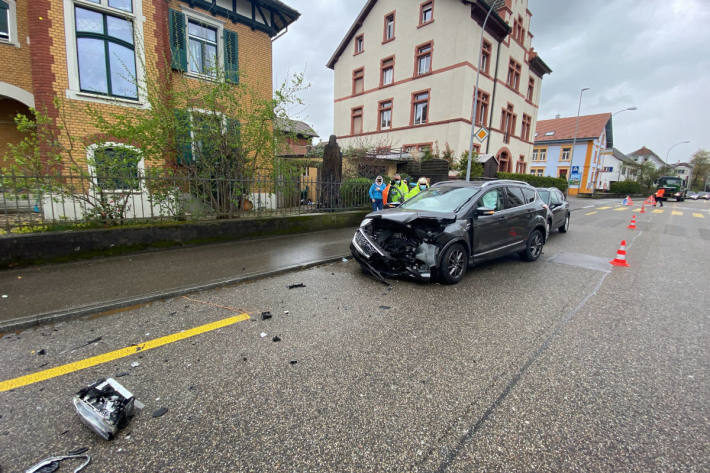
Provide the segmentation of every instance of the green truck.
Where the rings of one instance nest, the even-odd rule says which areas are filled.
[[[676,176],[662,176],[656,181],[657,190],[664,189],[664,195],[663,200],[667,200],[673,198],[678,202],[682,202],[686,197],[687,189],[684,187],[684,183],[682,179]]]

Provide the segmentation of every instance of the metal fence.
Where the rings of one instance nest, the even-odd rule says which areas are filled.
[[[190,175],[153,176],[142,173],[138,174],[133,170],[125,175],[98,176],[64,173],[53,175],[26,175],[0,174],[0,235],[5,235],[43,231],[171,221],[198,221],[269,216],[286,216],[360,209],[370,206],[368,194],[369,184],[346,182],[325,182],[308,176],[282,177],[258,177],[239,179],[205,177]]]

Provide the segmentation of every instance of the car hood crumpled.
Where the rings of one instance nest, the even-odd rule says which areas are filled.
[[[441,223],[452,222],[456,220],[456,214],[452,212],[437,212],[413,210],[401,209],[390,209],[368,214],[365,218],[379,219],[386,220],[406,225],[420,219],[430,220],[434,220]]]

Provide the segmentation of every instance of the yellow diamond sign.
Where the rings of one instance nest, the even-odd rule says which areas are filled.
[[[489,133],[485,128],[481,128],[475,135],[480,142],[483,142],[488,137]]]

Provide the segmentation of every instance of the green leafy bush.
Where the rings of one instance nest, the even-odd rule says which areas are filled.
[[[641,191],[641,186],[638,182],[632,181],[626,180],[628,181],[614,182],[610,183],[610,192],[620,194],[639,194]]]
[[[361,177],[359,178],[353,178],[344,180],[340,188],[341,205],[352,208],[361,207],[367,207],[370,203],[368,192],[373,180]]]
[[[555,187],[564,193],[568,188],[568,183],[566,179],[549,177],[537,176],[530,174],[522,174],[498,172],[496,176],[500,179],[507,179],[523,181],[528,183],[535,187],[541,187],[546,188],[551,187]]]

